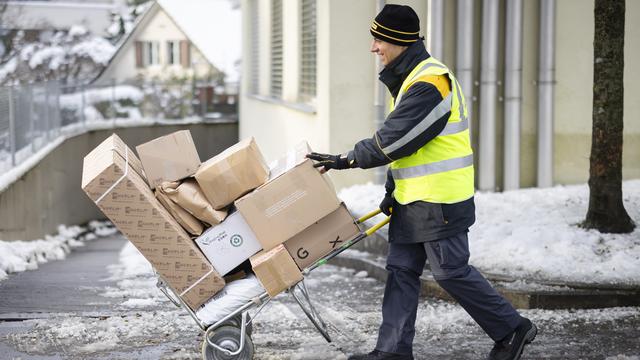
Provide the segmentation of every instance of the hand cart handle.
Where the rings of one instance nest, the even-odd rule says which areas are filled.
[[[389,223],[391,217],[387,216],[385,219],[348,241],[339,248],[333,251],[324,257],[320,259],[305,269],[304,268],[303,274],[306,275],[307,274],[316,268],[325,264],[330,260],[336,256],[357,243],[363,239],[371,235],[384,226]],[[381,213],[381,209],[377,209],[354,221],[357,225]]]

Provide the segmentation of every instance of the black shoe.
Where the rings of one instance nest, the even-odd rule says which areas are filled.
[[[413,360],[413,356],[408,354],[388,353],[376,350],[374,350],[367,354],[358,354],[349,356],[347,360]]]
[[[535,339],[537,332],[537,328],[528,318],[522,318],[520,323],[513,333],[508,336],[504,339],[498,342],[496,342],[489,355],[487,360],[515,360],[520,359],[524,346],[530,343]]]

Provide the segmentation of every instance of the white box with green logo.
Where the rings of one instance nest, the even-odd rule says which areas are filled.
[[[200,236],[195,239],[195,241],[203,253],[220,275],[225,275],[240,264],[261,250],[263,250],[255,235],[240,213],[236,211],[227,217],[223,222],[208,229]]]

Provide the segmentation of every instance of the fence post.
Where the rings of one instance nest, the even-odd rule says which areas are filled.
[[[112,100],[111,105],[113,122],[113,126],[115,129],[116,123],[116,118],[117,114],[116,109],[116,82],[115,77],[112,81],[111,87],[112,91]]]
[[[9,138],[10,142],[11,162],[12,166],[16,165],[15,157],[16,147],[15,140],[16,142],[15,135],[15,112],[13,100],[13,86],[8,87],[9,95]]]
[[[85,96],[86,90],[86,85],[82,83],[81,88],[81,99],[80,114],[81,120],[86,130],[87,126],[87,122],[85,110],[86,106],[86,100]]]
[[[28,86],[29,92],[28,91],[29,97],[29,104],[28,108],[29,110],[28,114],[29,122],[29,140],[31,144],[31,150],[34,154],[36,149],[35,143],[34,128],[34,102],[35,104],[34,97],[34,85]]]

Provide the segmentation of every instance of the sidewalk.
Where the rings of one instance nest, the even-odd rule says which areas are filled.
[[[154,359],[200,359],[199,350],[202,339],[200,330],[185,312],[162,300],[146,301],[149,291],[156,291],[151,284],[153,273],[129,272],[127,276],[113,277],[118,268],[145,268],[145,260],[128,245],[120,252],[122,245],[127,243],[120,235],[91,241],[82,249],[71,253],[66,260],[41,264],[38,270],[15,274],[0,283],[0,354],[2,359]],[[334,341],[329,344],[318,334],[290,296],[283,294],[276,297],[255,320],[253,339],[256,350],[255,360],[306,359],[310,360],[343,359],[355,352],[369,351],[374,347],[380,319],[380,309],[384,285],[366,272],[326,265],[307,276],[306,284],[316,306],[327,322]],[[640,355],[640,307],[594,310],[523,310],[522,314],[532,319],[541,329],[539,336],[527,349],[523,359],[582,359],[637,360]],[[426,297],[419,304],[414,351],[416,359],[462,360],[483,358],[493,343],[458,305]],[[146,286],[139,293],[132,290],[137,286]]]

